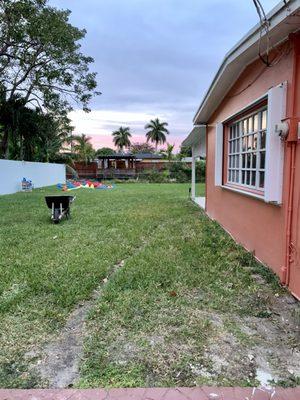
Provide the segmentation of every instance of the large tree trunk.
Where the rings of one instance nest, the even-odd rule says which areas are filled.
[[[9,132],[9,127],[5,126],[0,148],[0,157],[6,159],[8,158],[8,150]]]

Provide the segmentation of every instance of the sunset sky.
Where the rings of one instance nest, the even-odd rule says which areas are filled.
[[[170,132],[168,143],[175,143],[177,148],[192,128],[192,120],[197,108],[225,54],[258,20],[252,0],[83,0],[50,0],[51,5],[72,10],[71,22],[78,27],[87,29],[87,35],[82,44],[83,52],[95,58],[93,68],[98,74],[99,90],[103,93],[91,102],[92,112],[86,114],[77,109],[70,115],[77,134],[84,133],[92,137],[95,148],[112,145],[111,132],[121,126],[130,126],[133,135],[132,142],[145,140],[144,125],[152,118],[157,117],[168,122]],[[265,10],[269,11],[279,2],[276,0],[262,0]]]

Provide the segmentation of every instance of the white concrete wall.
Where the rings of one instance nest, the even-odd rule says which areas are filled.
[[[58,183],[65,183],[66,179],[66,169],[64,164],[44,163],[34,162],[16,161],[0,159],[0,195],[14,193],[21,190],[21,182],[24,176],[28,180],[32,181],[35,188],[38,188],[46,186],[54,185]]]

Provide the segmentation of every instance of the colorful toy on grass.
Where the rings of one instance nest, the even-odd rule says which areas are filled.
[[[91,190],[100,189],[104,190],[109,189],[113,189],[115,185],[110,184],[105,186],[102,182],[84,180],[82,181],[75,181],[71,180],[73,181],[67,181],[66,184],[59,184],[58,183],[57,188],[63,191],[69,191],[78,189],[82,188],[87,189],[93,189]]]
[[[21,182],[21,190],[24,192],[31,192],[33,188],[33,184],[31,180],[27,180],[24,176]]]
[[[106,190],[109,189],[113,189],[114,187],[114,185],[103,185],[103,184],[100,186],[96,188],[99,189]]]

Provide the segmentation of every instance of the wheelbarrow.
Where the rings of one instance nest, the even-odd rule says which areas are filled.
[[[63,195],[65,196],[47,196],[45,197],[46,203],[49,209],[51,209],[51,220],[56,224],[58,224],[64,216],[68,219],[70,218],[70,207],[71,203],[75,200],[76,196],[67,196]]]

